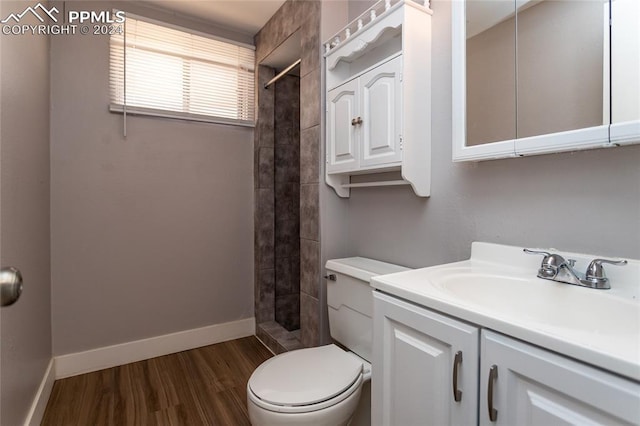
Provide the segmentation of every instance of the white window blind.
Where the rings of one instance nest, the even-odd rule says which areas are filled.
[[[252,47],[229,42],[150,22],[127,14],[123,33],[112,35],[110,41],[110,86],[111,110],[130,113],[252,126],[254,122],[254,68],[255,52]]]

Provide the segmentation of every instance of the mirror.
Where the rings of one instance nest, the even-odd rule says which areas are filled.
[[[470,146],[512,139],[516,139],[516,38],[515,1],[467,1],[466,19],[466,113],[466,125],[467,131],[466,144]]]
[[[621,144],[637,142],[640,131],[640,24],[640,0],[611,0],[611,65],[611,110],[606,112],[611,114],[611,142]]]
[[[640,18],[638,0],[467,0],[452,2],[453,86],[453,161],[479,160],[601,147],[636,142],[640,139],[640,34],[637,23]],[[620,134],[616,140],[609,139],[610,129],[612,135]],[[610,13],[613,21],[610,34],[609,19]]]
[[[609,124],[609,117],[603,118],[603,90],[609,83],[603,80],[603,70],[609,67],[608,54],[605,59],[605,25],[608,21],[608,1],[580,0],[567,1],[546,0],[542,1],[523,1],[517,11],[517,138],[522,138]]]

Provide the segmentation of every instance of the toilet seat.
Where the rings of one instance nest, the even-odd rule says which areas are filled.
[[[257,405],[267,410],[288,413],[299,413],[315,411],[337,404],[350,396],[361,387],[363,379],[363,364],[354,356],[334,345],[298,350],[278,355],[268,360],[255,370],[248,382],[249,397]]]

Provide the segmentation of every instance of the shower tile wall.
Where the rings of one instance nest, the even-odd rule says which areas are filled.
[[[257,325],[275,320],[275,211],[274,196],[275,192],[274,183],[274,91],[265,90],[264,86],[275,74],[272,68],[260,66],[257,71],[258,116],[254,132],[254,198],[255,202],[254,233],[254,311]]]
[[[320,306],[318,298],[321,281],[319,230],[319,199],[320,105],[320,2],[316,0],[287,0],[255,37],[257,63],[261,62],[271,52],[297,30],[301,30],[300,103],[300,145],[299,149],[300,167],[300,231],[299,235],[300,265],[300,340],[303,346],[317,346],[320,342]],[[277,227],[269,224],[276,214],[268,198],[270,188],[263,186],[262,177],[266,180],[275,169],[274,164],[276,160],[269,157],[275,146],[273,132],[274,120],[273,99],[269,99],[269,91],[263,89],[263,85],[273,74],[273,70],[259,66],[257,79],[258,117],[255,134],[256,178],[256,236],[255,245],[256,267],[255,288],[257,334],[267,343],[279,340],[271,334],[274,328],[270,322],[275,320],[276,266],[269,266],[271,259],[275,264],[274,252]],[[269,346],[278,353],[289,348],[284,345]],[[267,134],[271,125],[272,134]]]
[[[291,332],[300,328],[300,194],[300,79],[296,76],[285,76],[275,84],[275,115],[274,119],[275,145],[274,159],[275,173],[275,321]]]
[[[305,347],[316,346],[320,343],[320,315],[319,290],[322,282],[320,252],[319,200],[320,164],[320,109],[321,105],[320,62],[320,1],[302,1],[303,7],[309,13],[301,26],[302,54],[300,89],[301,105],[300,118],[301,140],[301,166],[300,191],[300,229],[301,247],[305,247],[301,252],[301,342]]]

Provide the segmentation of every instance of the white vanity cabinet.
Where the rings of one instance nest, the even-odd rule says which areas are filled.
[[[372,425],[471,425],[477,423],[478,392],[478,346],[479,332],[478,328],[436,313],[379,292],[374,292],[374,334],[372,398]]]
[[[630,380],[526,343],[438,313],[379,291],[374,291],[374,332],[372,402],[372,425],[523,425],[597,425],[640,424],[640,383]],[[460,401],[455,401],[454,390],[461,390]],[[457,363],[456,354],[460,350],[463,362]]]
[[[402,158],[401,133],[401,125],[400,121],[402,113],[401,60],[397,57],[328,92],[327,99],[328,110],[327,155],[327,169],[328,173],[352,171],[379,166],[399,166]]]
[[[325,118],[326,138],[325,181],[341,197],[349,197],[351,188],[367,186],[410,185],[418,197],[430,196],[431,140],[431,20],[432,12],[425,0],[381,0],[353,21],[325,43]]]
[[[615,425],[640,424],[640,384],[628,380],[562,356],[488,330],[483,330],[481,339],[480,425],[565,425]],[[494,422],[489,418],[490,409],[495,410]],[[494,374],[489,375],[493,366]]]

